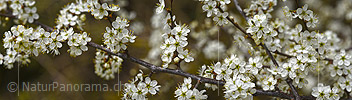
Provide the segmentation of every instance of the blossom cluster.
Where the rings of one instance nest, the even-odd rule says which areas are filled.
[[[195,88],[191,89],[192,87],[192,80],[189,76],[188,78],[184,78],[184,83],[182,83],[182,84],[178,86],[177,90],[175,92],[175,97],[179,100],[204,100],[208,98],[208,96],[204,94],[206,91],[207,90],[203,90],[199,91],[199,90]]]
[[[262,14],[260,15],[254,15],[254,17],[250,19],[249,19],[248,23],[249,27],[246,31],[246,32],[251,34],[252,35],[254,39],[257,44],[265,42],[266,43],[271,43],[275,41],[275,39],[274,37],[278,35],[278,32],[275,30],[273,24],[275,23],[268,23],[267,15]],[[275,45],[269,47],[273,47],[278,46],[273,50],[276,50],[276,48],[280,48],[281,47],[278,43]]]
[[[108,11],[115,12],[120,10],[120,9],[117,5],[111,4],[113,5],[109,5],[106,3],[99,3],[98,0],[90,0],[86,1],[78,0],[74,3],[71,3],[67,5],[67,6],[60,10],[60,14],[57,19],[56,24],[57,24],[56,27],[57,29],[61,29],[63,27],[72,27],[77,25],[77,28],[80,28],[82,31],[82,25],[84,25],[83,21],[86,19],[84,14],[81,14],[85,12],[89,12],[97,19],[101,19],[105,16],[107,16],[109,15]]]
[[[164,40],[164,43],[162,44],[160,48],[163,50],[161,58],[163,62],[163,67],[166,68],[167,68],[169,64],[173,61],[176,63],[180,62],[179,61],[179,60],[183,60],[186,62],[190,62],[194,60],[194,58],[190,56],[188,49],[184,49],[188,44],[186,36],[187,36],[190,31],[185,25],[176,25],[173,29],[168,32],[164,33],[162,36]],[[176,53],[176,56],[174,56],[174,53]]]
[[[279,74],[284,78],[289,78],[293,80],[293,83],[291,83],[295,86],[298,86],[298,88],[302,88],[308,84],[308,82],[306,78],[307,75],[309,70],[305,69],[305,68],[307,65],[300,60],[295,58],[290,58],[292,59],[289,59],[288,63],[283,63],[280,68],[277,69],[280,71],[276,73]]]
[[[352,61],[351,56],[351,52],[346,52],[345,50],[341,50],[340,53],[336,54],[333,62],[334,63],[329,65],[329,68],[326,69],[330,71],[330,76],[332,77],[336,77],[337,88],[340,92],[343,91],[344,91],[348,92],[351,97],[352,93],[352,71],[352,67],[350,66]]]
[[[115,75],[113,74],[120,72],[120,70],[119,70],[123,60],[119,57],[118,56],[110,55],[107,53],[103,51],[99,50],[97,50],[94,62],[95,63],[94,68],[95,66],[95,73],[102,78],[106,80],[109,80],[115,78]]]
[[[332,89],[330,86],[325,86],[321,83],[319,83],[317,87],[313,87],[312,90],[313,90],[312,94],[315,98],[316,97],[317,100],[336,100],[340,99],[339,92],[340,91],[339,88],[338,89],[335,85]]]
[[[225,89],[224,93],[225,93],[224,97],[227,99],[253,99],[253,98],[252,94],[256,93],[255,85],[248,76],[242,75],[244,74],[241,74],[237,75],[233,75],[233,77],[228,79],[224,85]]]
[[[62,43],[67,43],[69,47],[68,51],[71,56],[75,57],[81,55],[83,52],[88,50],[87,44],[92,40],[87,32],[76,33],[73,26],[77,26],[82,30],[83,21],[85,20],[84,12],[90,12],[95,18],[100,19],[109,14],[108,11],[115,12],[121,10],[116,4],[108,5],[108,3],[101,3],[96,0],[90,0],[86,1],[82,0],[78,0],[74,3],[70,3],[61,10],[57,22],[56,29],[51,32],[48,32],[39,27],[35,29],[31,28],[25,28],[24,26],[20,25],[12,27],[10,31],[4,33],[4,47],[6,50],[6,55],[1,54],[0,63],[6,65],[6,68],[11,69],[16,61],[25,64],[29,63],[30,61],[28,57],[32,55],[38,56],[39,53],[53,53],[58,56],[60,53],[58,49],[62,47]],[[136,37],[126,28],[130,25],[126,19],[118,17],[116,19],[112,24],[113,28],[108,28],[107,26],[103,41],[105,46],[116,54],[121,50],[126,50],[128,41],[129,42],[133,43]],[[28,20],[29,24],[40,17],[36,13],[36,7],[33,7],[36,1],[24,0],[0,0],[0,11],[7,10],[4,8],[10,7],[12,11],[12,15],[25,22]],[[114,73],[116,73],[122,62],[122,59],[116,56],[111,57],[99,50],[96,57],[95,64],[96,74],[108,80],[114,78]]]
[[[187,40],[187,36],[190,31],[190,29],[184,24],[185,25],[180,25],[176,23],[174,23],[175,19],[175,15],[171,17],[170,12],[166,17],[167,20],[162,20],[163,22],[162,21],[164,27],[163,29],[165,33],[162,34],[162,37],[164,40],[161,46],[159,47],[163,50],[162,51],[161,59],[163,63],[162,67],[166,69],[171,62],[177,63],[180,63],[182,59],[183,60],[186,62],[190,62],[194,60],[193,56],[192,58],[191,56],[188,49],[185,49],[185,48],[188,44]],[[161,12],[157,11],[157,14],[162,14],[162,10]],[[163,0],[161,0],[162,2],[160,3],[163,3]],[[156,9],[159,10],[159,8]]]
[[[161,63],[160,59],[161,51],[160,47],[163,43],[162,33],[163,34],[164,34],[166,30],[163,29],[165,28],[163,27],[168,26],[165,22],[167,22],[167,13],[164,11],[160,13],[159,14],[155,12],[154,11],[154,15],[152,17],[150,22],[151,22],[152,29],[151,34],[149,38],[149,43],[148,43],[151,49],[149,51],[147,58],[145,60],[151,63],[156,65],[160,65]],[[160,21],[161,20],[163,21]]]
[[[135,41],[136,36],[133,35],[132,32],[127,29],[129,25],[127,19],[117,17],[115,21],[113,22],[112,23],[113,28],[106,27],[106,31],[103,35],[103,41],[104,45],[101,46],[107,46],[105,47],[114,53],[119,53],[127,49],[127,43],[134,43]],[[118,72],[123,60],[120,57],[112,55],[108,55],[108,54],[100,50],[97,50],[95,60],[95,73],[99,76],[107,80],[115,78],[114,74]]]
[[[12,11],[12,15],[17,17],[17,20],[18,18],[20,22],[24,24],[28,22],[31,23],[35,22],[33,21],[39,18],[39,15],[37,13],[37,8],[35,7],[34,6],[36,2],[32,0],[1,0],[0,3],[0,11],[5,10],[7,9],[5,8],[10,8]]]
[[[253,0],[249,8],[242,10],[245,12],[246,16],[252,17],[250,16],[260,15],[264,14],[265,15],[269,18],[271,18],[272,17],[270,13],[274,11],[274,6],[278,5],[277,4],[277,0],[255,0],[254,2]]]
[[[207,17],[209,17],[213,16],[213,21],[217,22],[217,25],[222,26],[228,24],[227,18],[229,15],[229,13],[227,12],[222,11],[227,9],[227,4],[229,4],[232,2],[229,0],[198,0],[201,1],[203,4],[202,8],[204,12],[207,12]]]
[[[271,17],[270,14],[258,14],[260,15],[255,15],[247,22],[250,26],[246,31],[251,34],[257,44],[260,43],[271,44],[267,46],[271,52],[279,51],[283,50],[284,53],[294,56],[279,63],[280,67],[272,67],[266,70],[272,74],[261,76],[257,76],[257,80],[261,80],[256,84],[264,86],[262,90],[272,90],[272,87],[267,87],[268,83],[279,83],[278,88],[283,91],[286,91],[282,88],[281,82],[276,81],[276,79],[284,79],[289,78],[293,80],[292,84],[296,87],[301,88],[305,87],[308,83],[307,77],[308,75],[309,69],[314,72],[318,72],[322,69],[321,65],[328,64],[328,62],[321,59],[329,57],[335,57],[334,62],[329,64],[329,66],[336,65],[345,65],[343,64],[349,65],[349,57],[345,55],[344,51],[342,51],[341,55],[335,55],[336,45],[339,41],[337,37],[330,32],[320,33],[316,31],[303,30],[302,25],[298,23],[294,29],[284,25],[284,23],[276,19],[275,22],[268,22]],[[313,20],[313,12],[307,9],[307,4],[303,8],[299,8],[290,15],[286,14],[286,17],[291,18],[296,18],[296,17],[301,19],[308,16],[303,16],[302,12],[306,13],[308,11],[310,12],[306,21]],[[330,74],[335,75],[337,70],[341,76],[344,66],[335,66],[336,71]],[[264,55],[263,58],[266,59],[271,59]],[[282,8],[287,12],[287,7]],[[265,64],[271,64],[273,63],[262,62]],[[314,21],[313,24],[317,24],[317,21]],[[346,68],[347,71],[350,68]],[[344,74],[348,75],[349,73]]]
[[[315,28],[317,23],[318,23],[318,19],[316,15],[314,15],[313,11],[308,9],[308,5],[306,4],[301,8],[299,8],[295,11],[290,11],[288,7],[286,5],[284,8],[285,16],[288,16],[290,20],[291,19],[294,18],[298,18],[305,21],[307,26],[308,27]]]
[[[132,32],[127,29],[127,28],[129,25],[127,19],[122,18],[118,17],[117,17],[115,21],[113,22],[112,23],[113,28],[106,27],[106,31],[107,32],[103,33],[103,41],[107,48],[111,50],[112,52],[117,53],[121,50],[126,50],[127,48],[127,44],[128,42],[133,43],[136,41],[134,39],[137,37],[133,35]]]
[[[13,68],[13,63],[14,65],[15,61],[20,62],[23,64],[26,64],[30,62],[29,58],[27,58],[31,55],[38,56],[40,52],[41,53],[54,53],[55,55],[59,55],[60,53],[58,49],[62,47],[62,43],[60,42],[64,42],[67,41],[67,42],[70,47],[71,48],[67,51],[74,57],[82,54],[82,51],[87,51],[88,49],[87,44],[91,39],[86,32],[81,33],[83,34],[78,33],[74,33],[72,28],[66,31],[67,30],[62,30],[61,32],[58,30],[53,30],[52,32],[48,32],[44,30],[45,29],[39,27],[35,29],[31,27],[27,28],[21,25],[17,25],[19,26],[13,26],[10,31],[5,32],[5,37],[3,40],[4,44],[4,48],[6,49],[7,54],[4,58],[4,64],[8,67],[5,67],[9,69]]]
[[[124,91],[123,98],[121,99],[128,100],[145,100],[149,99],[147,97],[148,94],[156,95],[159,90],[160,86],[156,80],[151,80],[151,78],[147,76],[143,76],[143,72],[141,70],[140,73],[138,73],[130,83],[126,83],[124,84],[124,88],[123,93]]]
[[[250,58],[248,63],[239,58],[235,55],[231,55],[231,57],[224,59],[223,64],[219,63],[218,61],[215,65],[209,66],[203,65],[201,70],[200,71],[200,75],[207,78],[211,78],[215,77],[214,79],[218,80],[222,80],[226,81],[225,86],[224,84],[225,89],[224,94],[225,92],[225,98],[230,99],[239,99],[252,98],[252,94],[253,94],[257,91],[253,88],[255,87],[255,83],[251,82],[254,80],[251,77],[252,75],[257,76],[259,71],[261,71],[262,66],[260,58]],[[214,89],[213,90],[217,88],[216,86],[208,84],[206,84],[206,87],[210,87]],[[275,85],[275,82],[271,82],[270,86]]]
[[[17,25],[19,26],[15,26],[11,27],[11,30],[4,33],[3,44],[4,42],[4,49],[6,49],[6,55],[2,58],[3,62],[7,69],[9,69],[13,68],[13,63],[14,65],[15,61],[19,62],[22,64],[26,64],[30,62],[29,57],[29,55],[33,55],[38,56],[38,54],[42,52],[45,53],[49,53],[51,52],[55,54],[55,55],[59,54],[58,49],[62,47],[62,44],[58,41],[63,41],[63,37],[59,36],[57,31],[50,32],[46,32],[43,28],[32,29],[34,28],[27,28],[21,25]]]
[[[83,51],[87,51],[88,50],[87,43],[91,41],[91,39],[86,32],[80,33],[74,33],[72,27],[70,29],[66,31],[62,31],[62,35],[68,36],[67,39],[67,43],[69,47],[70,45],[70,49],[67,51],[69,52],[71,56],[75,57],[81,55]],[[66,39],[66,37],[63,38]]]
[[[336,59],[333,60],[333,64],[330,64],[329,68],[331,71],[330,73],[331,77],[339,76],[340,77],[344,76],[352,78],[352,74],[350,70],[352,70],[352,68],[350,67],[352,59],[351,57],[351,53],[349,52],[344,51],[346,50],[341,50],[340,53],[336,54],[334,58]]]

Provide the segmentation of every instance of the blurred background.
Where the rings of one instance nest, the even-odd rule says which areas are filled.
[[[61,54],[57,56],[46,54],[42,54],[37,57],[31,57],[31,64],[16,66],[10,70],[0,67],[0,100],[18,99],[22,100],[31,99],[53,100],[58,99],[120,99],[123,91],[96,92],[62,92],[58,91],[44,92],[30,92],[26,91],[14,92],[9,92],[7,87],[10,82],[17,82],[19,77],[19,82],[30,82],[34,84],[38,82],[44,84],[55,82],[63,84],[108,84],[110,88],[115,84],[128,82],[142,69],[147,75],[150,71],[139,65],[126,60],[124,61],[119,74],[115,74],[115,79],[109,80],[105,80],[101,78],[94,73],[94,60],[96,50],[91,47],[80,56],[73,58],[67,52],[68,47],[65,43],[60,50]],[[203,12],[201,3],[197,0],[174,0],[172,11],[176,18],[176,22],[183,24],[187,24],[191,29],[188,38],[189,45],[187,47],[194,55],[195,61],[187,64],[182,63],[182,69],[195,75],[202,65],[209,65],[222,59],[229,56],[233,53],[246,54],[246,51],[241,50],[235,43],[233,37],[234,34],[241,34],[230,24],[223,27],[217,27],[211,20],[206,18],[206,13]],[[128,16],[130,23],[130,29],[134,31],[137,36],[136,42],[128,46],[128,53],[132,56],[146,60],[160,66],[160,56],[150,60],[149,52],[153,47],[149,41],[156,38],[150,38],[153,32],[152,19],[158,0],[113,0],[117,4],[124,10],[123,15]],[[319,17],[320,22],[317,29],[323,32],[327,30],[332,30],[349,43],[351,31],[352,8],[350,4],[343,3],[349,0],[304,0],[299,4],[303,6],[305,2],[309,5],[309,9],[313,10]],[[50,26],[55,26],[55,21],[61,8],[74,0],[36,0],[37,13],[40,15],[39,21]],[[161,85],[160,92],[154,96],[148,95],[149,99],[154,100],[158,99],[163,100],[174,99],[174,92],[178,84],[182,83],[184,77],[163,73],[156,73],[151,76]],[[86,32],[90,33],[93,42],[102,44],[102,34],[107,26],[111,27],[108,20],[96,20],[90,15],[86,13],[87,19],[83,28]],[[286,0],[285,4],[282,0],[278,0],[278,6],[274,7],[273,17],[282,18],[282,12],[281,8],[286,5],[292,9],[296,8],[295,4],[295,0]],[[232,17],[244,27],[246,28],[244,18],[238,13],[232,1],[228,7],[228,11]],[[214,91],[207,89],[208,99],[223,99],[222,89]],[[0,29],[0,33],[8,31],[14,22],[3,23]],[[238,0],[243,10],[250,6],[251,0]],[[220,51],[208,49],[215,45],[220,46]],[[300,22],[285,20],[292,26]],[[165,0],[166,7],[170,8],[170,0]],[[191,37],[201,36],[207,34],[200,40]],[[6,51],[0,46],[0,51],[3,55]],[[204,89],[204,84],[201,84],[197,89]],[[254,99],[267,99],[260,96]],[[216,27],[207,28],[207,24]],[[202,32],[205,28],[209,32]],[[4,34],[0,34],[1,40]],[[344,9],[340,7],[344,4]],[[219,38],[220,43],[216,42]],[[0,41],[0,45],[4,44]],[[347,10],[343,12],[340,10]]]

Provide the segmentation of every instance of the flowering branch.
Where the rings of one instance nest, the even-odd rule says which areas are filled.
[[[289,86],[291,88],[291,92],[294,94],[295,98],[295,100],[301,100],[301,98],[296,89],[292,84],[292,80],[291,79],[287,79],[286,82]],[[245,35],[249,37],[250,40],[254,42],[254,40],[249,33],[248,33],[235,22],[233,21],[235,20],[230,19],[228,15],[226,18],[237,28],[241,30]],[[268,55],[274,64],[274,66],[275,64],[278,68],[279,66],[277,62],[273,56],[272,56],[271,52],[264,43],[260,43],[260,47],[261,45],[265,50]],[[244,14],[242,10],[238,4],[237,0],[233,0],[237,9],[242,15],[246,20],[247,22],[248,20],[248,19],[246,15]],[[280,51],[276,51],[272,53],[277,53],[277,54],[285,56],[290,58],[293,57],[293,56],[279,52]],[[332,61],[332,60],[328,58],[325,58],[327,59],[323,59],[326,60],[333,62]],[[219,7],[217,8],[220,9],[221,12],[225,12]],[[305,22],[304,25],[306,26]]]
[[[217,80],[203,77],[188,73],[183,71],[179,69],[173,69],[165,68],[158,66],[152,64],[142,60],[129,55],[125,53],[114,53],[107,48],[100,45],[96,43],[92,42],[88,42],[87,44],[92,47],[99,49],[108,53],[108,54],[118,56],[122,58],[122,59],[129,60],[133,62],[143,66],[147,68],[153,72],[159,72],[166,73],[183,76],[184,77],[191,77],[192,79],[199,80],[199,83],[207,83],[220,85],[224,85],[225,83],[225,82],[221,80]],[[253,94],[254,96],[265,95],[283,98],[287,99],[291,99],[293,98],[292,96],[281,92],[271,91],[267,91],[259,90],[259,89],[255,91],[257,92]],[[55,29],[51,27],[36,20],[33,23],[40,26],[46,30],[47,31],[52,31]],[[0,16],[3,16],[12,18],[16,18],[16,16],[12,16],[14,15],[0,13]]]
[[[92,42],[88,42],[88,45],[95,48],[102,50],[112,55],[118,56],[124,59],[129,60],[136,63],[141,65],[149,69],[153,72],[161,72],[174,74],[186,77],[190,77],[197,80],[201,80],[199,81],[205,83],[217,84],[224,85],[224,81],[214,80],[215,79],[206,78],[194,75],[183,71],[178,69],[173,69],[163,68],[152,64],[139,59],[124,53],[114,53],[107,48],[100,45],[96,43]],[[42,27],[47,31],[51,31],[55,30],[51,27],[38,21],[35,21],[34,24],[36,24]],[[0,13],[0,16],[4,16],[13,18],[16,17],[8,14],[4,14]]]
[[[228,16],[225,18],[228,20],[237,28],[249,38],[247,39],[250,39],[254,44],[255,42],[255,41],[250,34],[245,31],[237,22],[233,22],[235,21],[233,20]],[[271,59],[275,66],[279,67],[278,63],[277,62],[272,55],[270,51],[266,46],[264,43],[260,43],[259,45],[263,47],[266,51],[266,52]],[[221,11],[219,12],[224,12],[220,7],[216,7]]]
[[[69,47],[68,51],[72,57],[81,56],[84,51],[88,51],[88,45],[96,50],[94,62],[95,74],[107,80],[115,78],[115,74],[119,72],[123,61],[128,60],[146,68],[151,72],[145,75],[142,70],[128,83],[124,84],[124,95],[122,99],[146,99],[149,94],[156,95],[160,86],[156,80],[151,80],[152,74],[160,72],[178,76],[185,77],[183,83],[178,85],[177,89],[174,93],[177,99],[193,99],[200,100],[208,98],[205,90],[198,89],[198,86],[204,84],[205,87],[213,90],[222,89],[225,99],[253,99],[253,96],[264,95],[276,98],[301,100],[306,99],[331,99],[350,98],[352,89],[351,83],[352,79],[351,67],[352,59],[350,48],[343,49],[338,35],[329,30],[322,33],[316,30],[312,31],[307,28],[317,28],[318,18],[308,7],[308,3],[299,8],[300,2],[296,0],[296,10],[291,10],[286,6],[282,8],[284,16],[290,19],[294,18],[298,19],[294,28],[280,18],[273,18],[274,7],[278,5],[277,0],[259,0],[251,1],[249,8],[242,9],[238,0],[201,0],[203,10],[218,26],[212,26],[212,22],[205,20],[205,24],[198,26],[197,21],[189,25],[175,21],[176,17],[173,13],[173,0],[168,8],[165,8],[165,0],[159,0],[151,21],[152,29],[149,43],[151,47],[146,61],[136,57],[127,50],[128,45],[135,42],[136,35],[144,31],[143,23],[128,21],[136,18],[134,12],[130,12],[117,2],[99,0],[77,1],[63,7],[55,21],[56,25],[52,27],[38,21],[39,17],[34,1],[28,0],[17,2],[18,0],[0,1],[0,11],[0,18],[5,20],[4,26],[10,17],[17,25],[12,24],[11,30],[4,32],[3,46],[6,50],[6,56],[0,55],[0,65],[4,64],[8,70],[13,68],[15,64],[29,64],[31,55],[37,56],[41,53],[60,55],[59,49],[66,43]],[[193,37],[197,43],[195,53],[204,46],[203,53],[210,58],[216,58],[215,50],[218,46],[218,53],[235,53],[228,57],[210,65],[203,65],[197,74],[188,72],[181,69],[181,62],[189,63],[194,61],[193,54],[188,48],[189,36]],[[103,33],[102,44],[91,42],[91,37],[83,29],[86,19],[86,13],[91,14],[96,19],[108,20],[110,24]],[[237,29],[243,32],[235,35],[230,34],[238,45],[227,48],[223,41],[214,42],[212,35],[219,30],[219,26],[224,26],[230,22],[233,26],[226,33],[232,32]],[[304,96],[297,91],[303,88],[310,87],[308,73],[318,74],[318,85],[313,87],[310,95]],[[227,10],[231,1],[246,22],[244,26],[237,23]],[[334,78],[333,83],[324,84],[319,81],[320,76],[324,78],[330,76]],[[243,50],[242,54],[238,57],[236,50]],[[247,47],[249,55],[240,47]],[[191,85],[193,80],[197,81],[195,85]],[[37,28],[24,26],[36,26]],[[196,34],[190,34],[191,30]],[[319,74],[329,72],[331,74]],[[332,27],[334,31],[339,30]],[[343,11],[343,15],[348,12]],[[208,39],[213,40],[208,43]],[[157,64],[153,65],[150,61]]]
[[[200,82],[215,84],[219,84],[222,85],[225,83],[222,81],[216,80],[208,78],[206,78],[194,75],[183,71],[178,69],[175,69],[163,68],[159,66],[154,65],[139,59],[132,56],[128,56],[127,54],[121,53],[114,53],[112,52],[108,49],[104,47],[93,42],[89,42],[88,45],[95,48],[102,50],[112,55],[118,56],[124,59],[129,60],[136,63],[141,65],[149,69],[153,72],[160,72],[173,74],[182,76],[187,77],[191,77],[193,79],[200,80]]]

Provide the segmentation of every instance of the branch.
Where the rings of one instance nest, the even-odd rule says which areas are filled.
[[[278,51],[276,51],[274,52],[273,53],[283,56],[290,58],[295,56],[292,56]]]
[[[265,95],[269,96],[278,97],[286,99],[293,99],[295,98],[291,96],[281,92],[271,91],[256,90],[256,93],[252,95],[256,96],[261,95]]]
[[[8,17],[12,18],[16,18],[17,17],[10,14],[0,13],[0,16]]]
[[[119,53],[114,53],[108,49],[104,47],[93,42],[89,42],[88,45],[95,48],[102,50],[112,55],[118,56],[126,60],[129,60],[136,63],[141,65],[149,69],[154,72],[160,72],[173,74],[182,76],[187,77],[191,77],[191,78],[196,80],[200,80],[200,82],[215,84],[225,85],[224,84],[226,83],[223,81],[217,80],[203,77],[191,74],[178,69],[171,69],[165,68],[158,66],[154,65],[139,59],[132,56],[127,56],[127,54]]]
[[[350,47],[345,50],[347,51],[352,50],[352,47]]]
[[[250,20],[248,18],[243,11],[240,6],[237,0],[233,0],[234,3],[236,8],[245,19],[246,21]]]
[[[264,43],[259,44],[264,48],[266,52],[274,64],[274,66],[275,64],[278,68],[279,66],[277,62],[273,56],[272,55],[270,51]]]
[[[301,100],[301,98],[298,93],[296,89],[292,84],[292,80],[288,78],[289,79],[286,79],[287,84],[288,84],[291,89],[291,91],[295,97],[295,100]]]

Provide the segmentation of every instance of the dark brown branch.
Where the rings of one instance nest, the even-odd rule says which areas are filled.
[[[270,51],[264,43],[259,44],[264,48],[266,52],[274,64],[274,66],[275,64],[278,68],[279,66],[277,62],[273,56]]]
[[[224,81],[214,80],[215,79],[206,78],[199,76],[188,73],[181,70],[175,69],[171,69],[165,68],[158,66],[154,65],[139,59],[131,56],[128,57],[127,54],[119,53],[114,53],[112,52],[108,49],[104,47],[93,42],[89,42],[88,45],[95,48],[102,50],[112,55],[118,56],[126,60],[130,60],[131,61],[141,65],[149,69],[154,72],[160,72],[169,73],[186,77],[191,77],[191,78],[196,80],[200,80],[201,82],[214,84],[218,84],[218,82],[222,85],[226,84],[225,83]]]
[[[350,47],[345,50],[347,51],[352,50],[352,47]]]
[[[316,98],[312,96],[301,96],[301,99],[304,100],[315,100]],[[344,99],[339,99],[342,100]]]
[[[10,14],[8,14],[0,13],[0,16],[8,17],[12,18],[16,18],[17,17]]]
[[[288,78],[287,80],[286,78],[286,83],[288,84],[291,89],[292,94],[295,96],[295,100],[301,100],[301,98],[296,89],[292,84],[292,80]]]
[[[279,55],[284,56],[290,58],[295,56],[289,55],[278,51],[274,51],[276,52],[272,52]],[[322,60],[325,60],[332,64],[333,63],[333,59],[329,58],[325,58]]]
[[[260,90],[256,90],[256,93],[252,95],[254,96],[265,95],[269,96],[278,97],[286,99],[293,99],[295,98],[290,95],[285,94],[285,93],[273,91],[266,91]]]
[[[283,56],[290,58],[295,56],[292,56],[278,51],[276,51],[274,52],[273,53]]]

